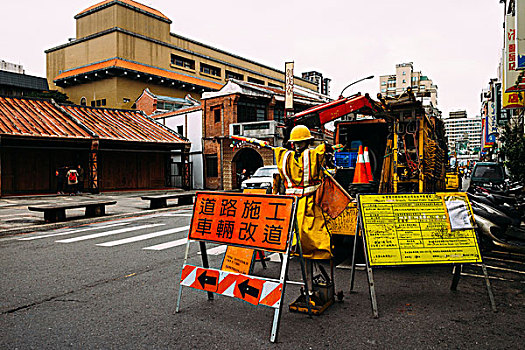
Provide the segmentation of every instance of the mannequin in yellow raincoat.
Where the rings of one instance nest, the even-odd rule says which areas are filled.
[[[313,149],[308,147],[313,138],[308,128],[299,124],[292,129],[289,140],[293,145],[294,151],[280,147],[274,148],[275,157],[281,178],[284,182],[285,194],[298,196],[297,213],[297,220],[303,255],[307,262],[307,279],[309,290],[312,291],[312,260],[317,259],[328,259],[332,258],[330,243],[330,236],[326,227],[324,218],[320,207],[315,204],[315,193],[323,178],[322,168],[326,150],[326,145],[322,144]]]

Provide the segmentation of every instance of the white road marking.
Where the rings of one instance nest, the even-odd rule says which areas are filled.
[[[130,243],[145,240],[170,234],[182,231],[188,230],[191,226],[182,226],[184,227],[179,227],[165,230],[146,234],[132,237],[119,240],[96,244],[98,246],[110,247]]]
[[[279,253],[274,253],[268,256],[268,258],[269,258],[271,262],[281,262],[281,258]]]
[[[92,230],[103,229],[118,226],[127,225],[127,221],[122,223],[117,223],[104,226],[100,226],[84,228],[74,230],[70,230],[62,232],[51,234],[50,234],[28,237],[17,239],[20,240],[26,241],[28,240],[32,240],[50,237],[59,236],[77,233],[78,232],[82,232]]]
[[[193,213],[169,213],[165,214],[161,214],[160,216],[171,217],[178,217],[176,216],[185,217],[189,217],[193,216]]]
[[[164,224],[149,224],[147,225],[143,225],[131,227],[110,231],[103,232],[89,235],[72,238],[63,240],[59,240],[55,242],[62,243],[69,243],[81,241],[91,239],[108,236],[126,232],[149,228],[166,225]]]
[[[143,248],[145,250],[155,250],[157,251],[167,249],[184,245],[188,242],[188,238],[183,238],[178,240],[177,240],[152,246]]]
[[[227,248],[227,245],[220,245],[218,246],[213,248],[207,249],[207,254],[212,255],[219,255],[225,253]],[[199,253],[200,255],[200,252]]]

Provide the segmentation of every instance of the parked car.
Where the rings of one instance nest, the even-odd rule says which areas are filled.
[[[274,175],[278,173],[278,169],[276,165],[271,166],[265,166],[258,168],[255,172],[249,179],[245,180],[241,183],[241,189],[265,189],[268,194],[272,192],[273,181]]]
[[[499,186],[504,184],[505,178],[505,170],[503,165],[499,163],[493,162],[477,162],[474,167],[471,174],[470,181],[470,187],[475,186]]]

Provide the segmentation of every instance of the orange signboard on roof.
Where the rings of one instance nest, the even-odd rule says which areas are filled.
[[[292,222],[295,197],[291,196],[265,195],[216,192],[197,192],[188,239],[208,241],[269,251],[282,252],[286,251]]]

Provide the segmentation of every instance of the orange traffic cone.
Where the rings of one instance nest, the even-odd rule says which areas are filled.
[[[366,173],[367,178],[369,182],[373,181],[373,175],[371,169],[370,161],[369,158],[368,147],[365,147],[363,157],[364,155],[364,162]]]
[[[355,167],[353,182],[355,184],[365,184],[369,182],[367,178],[365,166],[364,162],[363,147],[359,145],[359,148],[357,160]]]

